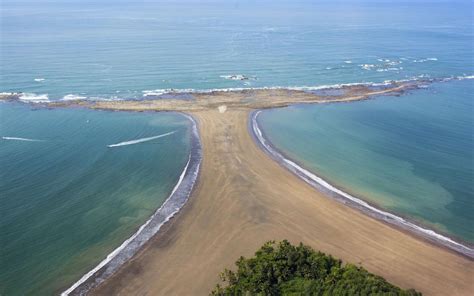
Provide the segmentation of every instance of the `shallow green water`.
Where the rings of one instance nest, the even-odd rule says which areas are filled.
[[[473,100],[474,86],[471,80],[436,84],[424,90],[419,90],[400,97],[380,97],[375,100],[341,104],[307,105],[264,111],[259,117],[263,130],[274,145],[290,157],[344,190],[398,214],[408,217],[450,235],[472,243],[474,239],[474,179]]]
[[[0,139],[0,214],[1,263],[0,274],[0,295],[48,295],[68,286],[88,271],[133,233],[161,204],[168,196],[178,179],[189,156],[189,121],[179,114],[169,113],[119,113],[76,109],[62,110],[32,109],[26,106],[3,103],[0,107],[0,136],[31,139],[39,141],[10,140]],[[177,131],[171,135],[146,142],[110,148],[106,145],[164,134],[171,131]]]

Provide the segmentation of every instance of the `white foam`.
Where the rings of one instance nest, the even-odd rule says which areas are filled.
[[[22,93],[19,97],[20,100],[23,101],[27,102],[40,103],[49,102],[49,99],[47,94],[40,94],[40,95],[32,93]]]
[[[402,63],[402,61],[389,61],[391,62],[387,62],[387,65],[393,66],[398,65]]]
[[[360,65],[359,65],[362,69],[367,70],[371,70],[377,66],[373,64],[362,64]]]
[[[83,100],[87,98],[88,97],[73,94],[69,94],[65,96],[61,99],[64,101],[82,100]]]
[[[42,142],[45,140],[34,139],[26,138],[16,137],[12,137],[2,136],[2,139],[5,140],[11,140],[20,141],[37,142]]]
[[[391,68],[385,68],[375,70],[378,72],[396,71],[399,71],[403,69],[403,67],[389,67]]]
[[[307,91],[311,91],[323,89],[335,88],[339,88],[351,86],[364,85],[371,85],[375,86],[388,85],[394,83],[401,82],[414,81],[419,78],[414,77],[410,79],[396,80],[385,81],[381,83],[370,82],[363,82],[345,83],[324,85],[308,86],[274,86],[252,87],[221,88],[207,89],[166,89],[146,90],[142,91],[143,96],[157,96],[165,94],[193,93],[200,94],[208,94],[216,92],[235,92],[251,90],[284,90]]]
[[[347,64],[351,64],[354,63],[350,60],[347,60],[343,62]]]
[[[255,77],[252,77],[241,74],[233,74],[231,75],[222,75],[219,77],[229,80],[234,80],[238,81],[247,80],[255,80]]]
[[[358,198],[355,197],[335,187],[320,177],[303,168],[294,162],[286,158],[272,147],[266,140],[258,125],[257,118],[262,111],[257,111],[253,116],[251,123],[255,136],[268,153],[279,160],[282,160],[285,166],[298,175],[306,182],[311,185],[315,183],[334,193],[347,199],[365,209],[370,213],[374,213],[383,218],[383,220],[394,224],[399,225],[437,240],[445,245],[457,250],[470,257],[474,257],[474,249],[459,243],[430,229],[424,228],[391,213],[379,209]]]
[[[19,93],[10,92],[0,92],[0,97],[9,96],[19,95],[17,94]]]
[[[474,75],[466,75],[462,76],[458,76],[457,79],[459,80],[474,79]]]
[[[412,61],[415,63],[422,63],[430,61],[437,61],[439,60],[435,57],[430,57],[432,58],[425,58],[414,60]]]
[[[35,78],[34,81],[37,82],[41,82],[45,81],[45,78]]]
[[[134,140],[126,141],[115,144],[108,145],[106,146],[110,148],[114,147],[117,147],[131,145],[145,142],[160,138],[170,135],[175,133],[177,131],[173,131],[167,133],[151,137],[148,137]]]
[[[198,92],[194,89],[156,89],[154,90],[146,90],[142,91],[143,95],[143,96],[147,97],[148,96],[158,96],[166,94],[185,93],[191,93]]]

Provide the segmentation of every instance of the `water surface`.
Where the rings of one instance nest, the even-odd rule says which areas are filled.
[[[38,109],[18,104],[2,103],[0,107],[0,136],[6,138],[0,140],[0,214],[1,263],[0,274],[0,295],[47,295],[74,282],[93,267],[134,232],[166,199],[176,183],[188,159],[190,122],[182,115],[171,113],[147,113],[107,112],[76,109]],[[165,134],[174,131],[174,133],[157,139],[109,148],[108,145]]]
[[[474,104],[472,98],[474,87],[472,81],[465,80],[431,85],[428,89],[415,91],[400,97],[382,97],[372,100],[340,104],[303,105],[265,111],[259,116],[263,130],[272,143],[288,156],[342,189],[390,211],[416,221],[461,240],[474,244],[474,157],[473,120]]]

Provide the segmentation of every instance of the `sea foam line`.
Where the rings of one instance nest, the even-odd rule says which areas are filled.
[[[2,139],[7,140],[25,141],[32,142],[42,142],[45,140],[34,139],[26,138],[16,137],[12,137],[2,136]]]
[[[251,87],[216,88],[204,89],[164,89],[146,90],[142,91],[144,97],[153,96],[159,96],[165,94],[183,94],[187,93],[192,94],[208,94],[216,92],[236,92],[256,90],[283,90],[306,91],[312,91],[324,89],[334,89],[355,86],[387,86],[398,83],[413,82],[445,82],[455,80],[473,79],[473,75],[465,75],[443,77],[439,78],[430,78],[425,75],[421,75],[404,79],[394,80],[386,80],[382,82],[353,82],[334,84],[320,85],[310,86],[312,85],[292,86],[273,86]],[[360,66],[372,67],[373,65],[365,64]],[[390,70],[396,70],[394,68]],[[398,67],[397,70],[401,70]]]
[[[115,144],[108,145],[106,146],[110,148],[114,147],[117,147],[131,145],[145,142],[160,138],[170,135],[175,133],[177,131],[173,131],[167,133],[155,136],[137,139],[135,140],[126,141]]]
[[[95,267],[83,276],[69,288],[60,294],[66,296],[71,294],[78,295],[86,295],[88,291],[102,283],[119,269],[125,263],[136,254],[141,247],[160,230],[162,226],[172,218],[182,207],[187,201],[193,189],[198,176],[202,157],[202,149],[196,122],[191,116],[183,115],[192,122],[191,145],[191,151],[187,162],[181,174],[177,183],[169,196],[165,201],[155,212],[131,237],[126,240]]]
[[[263,111],[259,110],[252,113],[250,123],[252,133],[258,142],[269,155],[279,163],[309,184],[317,189],[323,188],[336,196],[336,200],[341,201],[363,211],[371,216],[383,221],[410,231],[420,235],[423,237],[464,255],[474,259],[474,249],[457,242],[450,238],[440,234],[430,229],[419,226],[403,218],[375,207],[366,202],[347,193],[335,187],[322,178],[305,169],[299,165],[283,156],[264,136],[263,132],[260,130],[257,119],[259,114]]]
[[[159,97],[163,95],[192,94],[209,94],[217,92],[236,92],[257,90],[283,90],[306,91],[314,91],[324,89],[331,89],[348,87],[353,86],[388,86],[392,84],[408,82],[446,82],[454,80],[459,80],[474,79],[473,75],[464,74],[457,76],[449,76],[434,78],[430,78],[426,75],[421,75],[404,79],[394,80],[386,80],[382,82],[358,82],[322,85],[284,86],[241,87],[229,88],[191,89],[165,89],[145,90],[141,91],[141,98],[135,97],[128,100],[145,99]],[[0,100],[12,100],[16,99],[26,103],[49,103],[57,99],[50,100],[47,94],[40,94],[16,92],[0,92]],[[127,98],[114,96],[108,98],[91,96],[89,97],[74,95],[63,96],[62,101],[75,100],[104,101],[118,101],[127,100]],[[369,70],[376,66],[369,64],[361,64],[360,67]]]

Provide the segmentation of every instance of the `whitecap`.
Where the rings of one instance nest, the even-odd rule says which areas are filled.
[[[362,69],[367,70],[371,70],[377,66],[373,64],[362,64],[360,65],[359,65]]]
[[[399,71],[403,69],[403,67],[392,67],[388,68],[382,68],[375,70],[378,72],[396,71]]]
[[[220,75],[220,77],[225,79],[228,80],[234,80],[238,81],[247,80],[254,80],[255,78],[256,77],[252,77],[241,74],[233,74],[231,75]]]
[[[351,64],[354,63],[350,60],[347,60],[343,62],[347,64]]]
[[[10,96],[14,96],[19,94],[18,93],[10,92],[0,92],[0,97]]]
[[[67,95],[62,98],[63,102],[64,101],[83,100],[87,98],[88,97],[78,95],[70,94]]]
[[[474,75],[465,75],[461,76],[458,76],[457,79],[459,80],[474,79]]]
[[[34,81],[38,82],[42,82],[45,81],[45,78],[35,78]]]
[[[24,101],[36,103],[40,103],[49,102],[49,99],[47,94],[40,94],[40,95],[32,93],[22,93],[21,95],[20,93],[19,99],[22,101]]]
[[[416,59],[412,61],[415,63],[422,63],[430,61],[437,61],[439,60],[435,57],[430,57],[432,58],[428,58]]]

